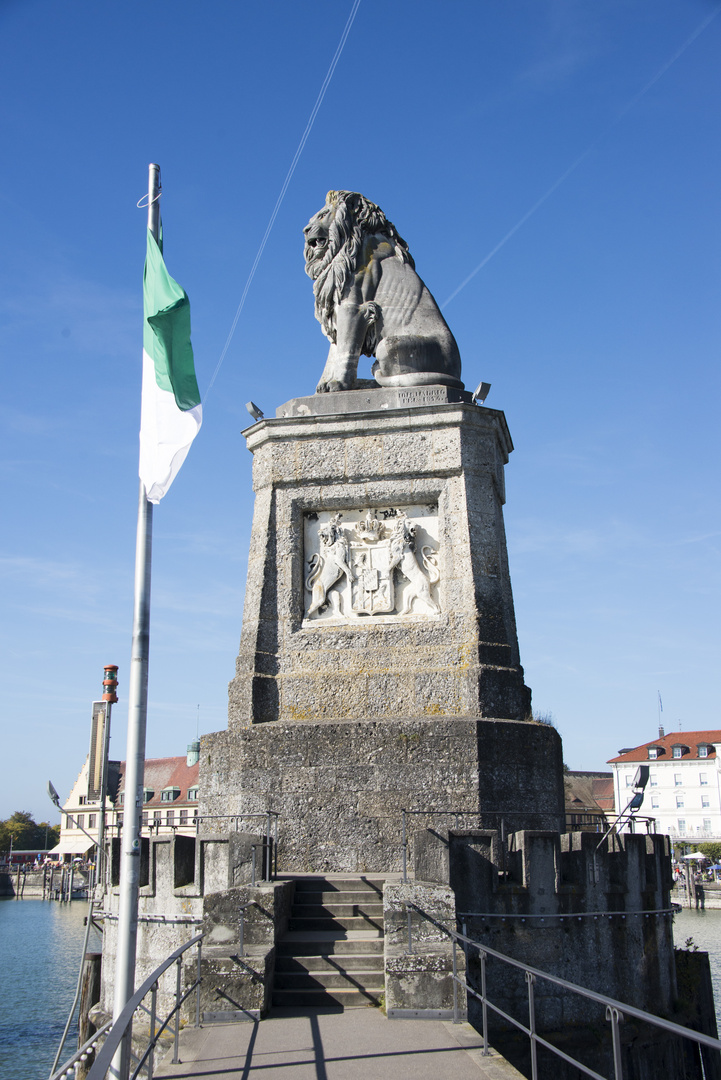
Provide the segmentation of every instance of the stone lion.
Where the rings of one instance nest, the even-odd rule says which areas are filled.
[[[315,313],[330,344],[328,358],[316,392],[349,390],[355,386],[360,355],[376,358],[371,371],[379,386],[401,387],[440,384],[463,388],[459,348],[430,292],[418,275],[407,245],[379,207],[357,192],[329,191],[325,205],[304,228],[306,272],[314,281]]]

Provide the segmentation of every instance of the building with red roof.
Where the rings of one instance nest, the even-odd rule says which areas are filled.
[[[608,762],[613,770],[617,813],[622,813],[633,797],[634,779],[640,765],[648,765],[649,775],[639,816],[654,817],[657,831],[668,834],[671,838],[694,845],[705,840],[721,840],[721,780],[719,772],[721,745],[721,730],[717,729],[666,734],[660,727],[658,738],[636,747],[623,749]]]
[[[187,755],[145,760],[142,823],[142,834],[148,835],[160,832],[180,832],[187,835],[195,835],[198,799],[199,743],[189,744]],[[93,849],[99,837],[101,803],[90,795],[89,774],[89,759],[86,760],[70,794],[63,806],[60,841],[48,854],[65,862],[75,857],[93,858]],[[109,761],[105,818],[106,836],[118,836],[122,829],[125,801],[125,761]]]

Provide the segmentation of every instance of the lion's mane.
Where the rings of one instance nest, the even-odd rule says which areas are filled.
[[[348,284],[357,271],[365,237],[373,235],[382,235],[392,242],[397,258],[414,268],[415,264],[405,242],[380,208],[361,194],[355,192],[330,190],[327,195],[325,206],[310,222],[323,215],[329,218],[329,236],[327,248],[322,256],[315,259],[306,257],[306,272],[314,280],[315,314],[326,337],[336,343],[336,324],[335,311],[344,294]],[[364,350],[368,356],[373,353]]]

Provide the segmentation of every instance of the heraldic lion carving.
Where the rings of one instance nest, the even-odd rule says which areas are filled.
[[[304,228],[306,272],[314,281],[315,313],[331,346],[317,393],[354,389],[360,355],[376,358],[371,372],[379,385],[387,387],[421,386],[438,383],[463,388],[459,348],[430,292],[418,275],[407,245],[378,206],[357,192],[329,191],[325,205]]]

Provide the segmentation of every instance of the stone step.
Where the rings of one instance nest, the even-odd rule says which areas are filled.
[[[379,1005],[384,991],[384,987],[379,987],[360,990],[344,990],[340,989],[328,990],[274,990],[272,997],[272,1005],[279,1007],[296,1007],[317,1008],[337,1005],[344,1008],[365,1005]]]
[[[382,897],[374,892],[365,892],[354,890],[333,892],[317,890],[308,890],[295,894],[293,906],[304,907],[309,905],[334,906],[340,904],[360,904],[377,906],[382,909]]]
[[[379,947],[376,952],[342,954],[338,955],[317,954],[301,955],[277,955],[275,966],[276,977],[281,973],[315,972],[329,972],[346,971],[355,973],[371,971],[384,972],[384,957],[382,943],[379,938]]]
[[[383,917],[383,904],[367,903],[343,903],[315,904],[305,904],[293,905],[292,917],[305,918],[326,918],[339,919],[353,917],[366,917],[382,923]]]
[[[384,980],[382,975],[376,970],[361,971],[355,972],[338,971],[290,972],[276,973],[275,990],[279,992],[295,990],[313,990],[330,989],[363,990],[370,986],[382,986]]]
[[[305,956],[309,955],[320,956],[383,953],[383,939],[379,932],[369,931],[360,936],[351,937],[344,934],[320,931],[303,933],[289,932],[276,945],[276,956]]]
[[[383,928],[383,918],[372,918],[360,916],[342,917],[311,918],[299,917],[293,914],[289,921],[289,930],[298,932],[311,931],[331,931],[335,929],[356,930],[372,929],[382,932]]]
[[[362,876],[334,877],[295,877],[295,893],[321,890],[330,892],[347,891],[375,892],[381,898],[385,878],[367,878]]]

